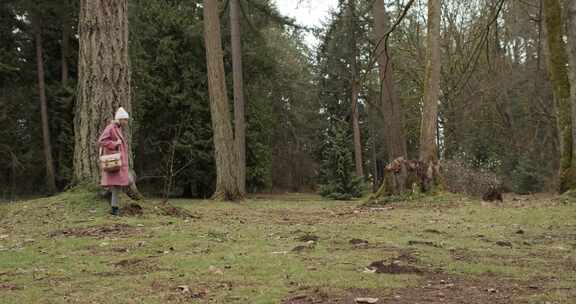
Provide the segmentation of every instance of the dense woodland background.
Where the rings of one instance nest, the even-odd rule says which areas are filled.
[[[280,15],[272,0],[239,0],[246,121],[246,188],[248,192],[289,191],[321,191],[340,178],[343,184],[355,183],[353,176],[359,176],[376,189],[382,167],[396,157],[394,148],[405,149],[408,159],[419,159],[426,68],[428,4],[424,1],[388,1],[380,8],[372,1],[342,1],[320,29],[307,29]],[[441,72],[436,132],[437,158],[453,160],[482,172],[491,172],[499,176],[505,190],[521,193],[564,190],[571,187],[560,182],[567,172],[561,170],[561,150],[571,149],[570,134],[570,87],[566,66],[574,51],[570,47],[570,28],[564,36],[573,1],[543,0],[438,0],[442,10],[439,37]],[[203,2],[192,0],[128,0],[129,60],[131,69],[132,141],[134,165],[140,189],[148,194],[204,198],[213,195],[216,179],[205,46]],[[57,192],[74,184],[74,124],[78,87],[79,39],[78,30],[80,5],[77,1],[3,0],[0,6],[0,197],[10,198],[52,192],[47,177],[46,149],[50,149]],[[222,0],[219,15],[228,96],[233,96],[230,3]],[[321,39],[316,50],[304,43],[304,33],[311,31]],[[42,128],[42,95],[45,91],[46,117],[49,134]],[[379,100],[384,94],[394,101],[389,109]],[[390,133],[394,130],[406,139],[398,144]],[[379,70],[383,60],[390,60],[389,70]],[[381,58],[384,45],[389,58]]]

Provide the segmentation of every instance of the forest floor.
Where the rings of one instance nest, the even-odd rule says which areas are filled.
[[[241,203],[218,203],[207,201],[175,200],[169,201],[186,212],[153,201],[141,202],[143,209],[131,208],[132,216],[113,217],[109,215],[107,203],[91,194],[77,191],[42,199],[0,204],[0,303],[273,303],[296,304],[329,303],[354,303],[361,298],[375,298],[380,303],[483,303],[576,303],[576,201],[551,196],[524,196],[506,197],[503,204],[483,203],[458,196],[445,194],[410,202],[392,203],[379,207],[361,207],[362,202],[344,202],[324,201],[314,195],[260,195]]]

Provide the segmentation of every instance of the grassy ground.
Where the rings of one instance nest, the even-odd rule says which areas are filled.
[[[361,202],[335,202],[304,195],[260,196],[240,204],[177,200],[170,202],[189,211],[195,217],[187,218],[159,215],[157,203],[144,202],[144,216],[110,217],[106,203],[90,194],[74,192],[55,197],[0,205],[0,303],[354,303],[356,297],[373,297],[384,303],[576,303],[576,203],[548,197],[508,197],[502,205],[482,203],[451,195],[442,195],[413,202],[397,203],[367,208],[360,207]]]

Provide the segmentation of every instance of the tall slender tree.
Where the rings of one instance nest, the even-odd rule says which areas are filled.
[[[69,75],[69,67],[68,60],[70,48],[70,43],[71,25],[72,27],[71,21],[70,8],[70,4],[69,0],[65,0],[63,3],[62,27],[61,56],[61,82],[63,86],[66,86],[68,81]]]
[[[573,153],[574,149],[573,135],[571,119],[571,108],[570,104],[571,86],[567,67],[568,59],[566,49],[566,45],[564,41],[562,8],[559,0],[544,0],[543,3],[544,18],[547,35],[547,39],[549,75],[553,90],[554,99],[556,103],[559,140],[561,149],[560,176],[560,181],[559,190],[563,192],[576,186],[576,176]],[[573,37],[572,33],[568,33],[569,37]]]
[[[364,175],[362,155],[362,149],[361,134],[359,122],[358,99],[360,91],[360,87],[357,58],[358,54],[357,46],[355,13],[356,9],[356,0],[348,0],[348,27],[350,54],[350,67],[351,75],[350,79],[351,91],[351,110],[353,133],[354,151],[356,175],[358,177],[363,177]]]
[[[235,145],[238,161],[237,165],[239,189],[243,194],[246,190],[246,156],[245,107],[242,60],[241,35],[240,10],[240,0],[230,0],[231,35],[233,73],[235,128],[234,127]]]
[[[428,12],[426,66],[424,85],[423,107],[420,137],[420,147],[419,156],[420,160],[427,162],[437,160],[437,143],[436,139],[437,135],[438,107],[440,88],[441,57],[440,40],[441,2],[441,0],[428,0]]]
[[[43,25],[41,16],[36,12],[33,13],[32,21],[35,43],[37,70],[37,85],[40,104],[40,108],[42,127],[42,133],[44,154],[46,167],[46,177],[47,189],[49,193],[56,193],[55,173],[52,154],[52,148],[49,124],[48,109],[45,85],[44,60],[44,54],[42,36],[42,31]]]
[[[76,111],[74,124],[75,138],[74,165],[74,178],[76,183],[98,183],[100,174],[96,144],[99,134],[110,120],[118,107],[122,106],[131,113],[131,77],[128,47],[128,0],[81,0],[80,5],[79,30],[79,69]],[[130,130],[125,133],[130,143]]]
[[[389,23],[388,17],[383,0],[375,0],[372,9],[374,20],[375,41],[378,45],[376,52],[377,56],[380,80],[380,97],[379,108],[384,119],[387,154],[390,161],[396,158],[401,157],[407,158],[407,147],[403,124],[403,114],[401,102],[395,90],[393,74],[393,67],[389,55],[390,50],[386,50],[385,39],[385,35],[388,31]]]
[[[216,188],[212,198],[216,200],[237,200],[242,198],[243,194],[239,187],[237,166],[238,164],[237,155],[235,148],[228,104],[228,97],[226,88],[221,37],[219,11],[219,0],[205,0],[203,9],[204,23],[204,36],[207,60],[210,103],[210,107],[212,119],[213,137],[215,152],[215,158],[217,175]]]

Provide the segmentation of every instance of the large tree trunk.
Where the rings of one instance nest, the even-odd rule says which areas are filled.
[[[357,47],[356,34],[355,11],[355,0],[349,0],[348,11],[349,30],[351,53],[350,51],[351,77],[351,110],[353,133],[354,148],[356,175],[358,177],[364,177],[362,154],[361,132],[360,131],[358,107],[358,96],[360,92],[360,87],[357,64]]]
[[[427,41],[426,68],[423,103],[423,110],[420,137],[420,149],[419,158],[421,161],[428,162],[437,160],[437,143],[436,145],[439,94],[440,88],[441,56],[440,51],[440,32],[441,10],[441,0],[428,0],[428,26]]]
[[[576,160],[576,0],[568,0],[566,3],[568,22],[568,27],[567,31],[568,35],[568,54],[570,69],[569,68],[570,89],[570,100],[569,100],[571,111],[571,135],[572,143],[571,168],[575,167],[574,163]],[[570,186],[571,190],[575,185],[571,180]]]
[[[393,77],[393,70],[386,45],[385,36],[388,30],[389,23],[383,0],[375,0],[372,7],[374,19],[375,40],[378,45],[376,52],[379,70],[380,85],[379,108],[383,117],[385,129],[384,132],[388,159],[391,161],[400,158],[407,159],[407,151],[406,140],[403,128],[403,115],[401,103],[395,91]],[[406,169],[402,168],[393,175],[393,186],[392,193],[398,194],[411,189],[404,186],[408,177]]]
[[[204,34],[208,71],[208,78],[211,114],[212,118],[213,137],[215,149],[215,159],[217,175],[216,188],[212,198],[216,200],[237,200],[242,198],[243,194],[239,188],[237,164],[238,165],[237,155],[235,151],[234,142],[232,131],[225,80],[225,73],[223,61],[223,53],[221,43],[221,38],[219,14],[219,0],[205,0],[203,12],[204,18]]]
[[[76,183],[85,183],[94,184],[99,183],[100,171],[98,161],[97,139],[99,134],[110,121],[119,106],[123,106],[127,111],[131,113],[131,91],[130,82],[131,78],[128,49],[128,0],[81,0],[79,26],[79,72],[76,111],[74,124],[75,138],[74,165],[74,178]],[[130,130],[124,130],[125,135],[130,143]]]
[[[39,15],[33,16],[33,28],[35,40],[36,57],[37,65],[38,93],[40,102],[42,129],[44,154],[46,167],[46,179],[47,189],[49,193],[56,193],[55,172],[53,162],[51,142],[46,95],[45,90],[43,49],[42,42],[42,22]]]
[[[238,168],[238,177],[239,189],[241,193],[245,193],[246,185],[246,159],[245,120],[245,107],[243,83],[242,53],[241,44],[240,11],[240,0],[231,0],[230,5],[231,33],[232,54],[233,72],[234,94],[235,134],[235,145],[238,161],[237,170]]]
[[[568,54],[570,70],[569,71],[570,87],[571,87],[570,94],[571,121],[572,143],[572,162],[576,162],[576,0],[567,0],[566,5],[568,21],[568,26],[567,30],[568,34]]]
[[[576,173],[574,167],[572,131],[570,101],[569,101],[571,90],[567,67],[568,62],[565,44],[563,40],[563,26],[561,6],[559,0],[544,0],[543,6],[547,36],[548,58],[549,74],[553,89],[554,97],[556,102],[559,136],[560,136],[561,156],[560,181],[559,190],[563,192],[576,186]],[[569,33],[570,37],[573,37],[573,33]]]
[[[380,95],[380,110],[384,119],[385,127],[384,133],[386,138],[388,157],[390,161],[400,157],[407,158],[407,151],[406,140],[403,128],[403,113],[401,103],[395,91],[393,77],[393,69],[384,41],[385,35],[388,30],[389,23],[383,0],[375,0],[373,6],[375,37],[376,44],[381,41],[376,51],[378,63],[381,86]]]

